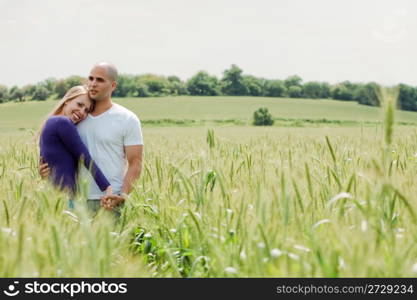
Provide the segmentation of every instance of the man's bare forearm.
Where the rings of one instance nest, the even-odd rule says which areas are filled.
[[[140,176],[142,167],[141,162],[137,162],[130,165],[129,166],[124,178],[124,179],[121,192],[123,194],[128,194],[132,191],[133,187],[133,186],[136,181]]]

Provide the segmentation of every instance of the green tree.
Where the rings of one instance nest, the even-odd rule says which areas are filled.
[[[65,79],[66,83],[67,83],[68,89],[74,86],[81,85],[85,85],[87,83],[86,79],[80,76],[74,75]]]
[[[42,101],[47,99],[50,94],[50,93],[48,90],[48,89],[41,85],[37,85],[35,88],[35,89],[31,95],[31,99],[36,100]]]
[[[38,86],[42,86],[43,87],[48,91],[48,97],[55,92],[55,87],[57,80],[54,78],[47,78],[47,79],[37,84]]]
[[[339,83],[332,87],[331,90],[331,96],[333,99],[340,100],[345,100],[349,101],[353,100],[357,100],[358,93],[360,88],[361,88],[361,85],[353,83],[349,81],[345,81],[340,83]]]
[[[253,115],[253,125],[258,126],[269,126],[273,125],[274,121],[271,114],[269,112],[267,108],[263,107],[255,111]]]
[[[56,80],[55,82],[53,91],[57,94],[57,98],[60,99],[63,97],[70,88],[79,85],[85,85],[87,82],[85,78],[78,76],[74,75],[64,79]]]
[[[167,77],[167,78],[169,82],[181,82],[181,80],[178,76],[172,75],[170,76]]]
[[[417,92],[416,88],[403,84],[398,85],[399,91],[399,97],[398,101],[399,107],[403,110],[413,111],[417,111]]]
[[[372,106],[380,106],[379,98],[377,94],[378,86],[376,83],[373,82],[363,85],[358,92],[358,103],[360,104]]]
[[[0,85],[0,103],[7,102],[9,99],[9,92],[7,87],[2,85]]]
[[[136,88],[136,90],[138,86],[141,87],[142,92],[144,92],[143,85],[145,85],[148,94],[153,97],[160,96],[168,95],[169,93],[169,82],[165,77],[156,75],[154,74],[144,74],[146,75],[141,75],[136,77],[136,83],[135,81]],[[138,92],[138,96],[145,97],[145,93],[141,93],[141,95],[140,96]]]
[[[297,75],[293,75],[288,77],[284,80],[284,83],[287,89],[289,90],[290,87],[295,86],[301,87],[302,85],[302,78]]]
[[[117,86],[113,94],[114,97],[122,97],[131,96],[135,95],[136,91],[135,80],[135,76],[131,75],[124,74],[120,74],[117,79]]]
[[[37,86],[38,85],[33,85],[29,84],[21,88],[21,90],[23,93],[23,99],[21,101],[33,100],[34,99],[33,96],[36,90]]]
[[[248,88],[245,86],[244,81],[242,74],[243,71],[237,66],[233,64],[230,69],[225,70],[223,73],[223,77],[221,81],[222,91],[225,95],[248,95],[249,93]]]
[[[57,96],[60,100],[65,94],[68,89],[69,89],[68,86],[67,82],[63,79],[59,80],[55,83],[54,91],[57,95]]]
[[[214,96],[220,94],[219,82],[217,78],[208,74],[208,73],[204,71],[200,71],[195,75],[188,80],[186,84],[189,94],[192,95]]]
[[[18,101],[20,102],[24,100],[24,94],[23,90],[16,86],[14,86],[10,89],[9,93],[11,101],[12,100]]]
[[[302,87],[303,91],[303,97],[308,98],[316,99],[321,98],[328,98],[330,95],[330,88],[329,84],[320,82],[316,82],[312,81],[313,82],[309,82],[305,83]]]
[[[281,80],[266,80],[265,85],[265,95],[271,97],[282,97],[286,95],[287,90],[285,85],[283,81]]]
[[[290,86],[288,90],[288,96],[292,98],[301,98],[303,94],[303,91],[301,87],[299,86]]]
[[[172,95],[187,95],[188,93],[187,87],[185,83],[178,77],[174,75],[170,75],[172,76],[168,76],[167,79],[169,83],[169,88],[170,92],[168,92]]]
[[[255,96],[260,96],[264,94],[264,84],[265,80],[256,77],[251,75],[244,75],[243,78],[243,84],[245,85],[247,92],[248,95]]]

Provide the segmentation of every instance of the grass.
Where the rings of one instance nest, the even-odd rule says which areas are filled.
[[[66,198],[37,177],[37,151],[30,132],[14,130],[13,134],[0,133],[0,192],[3,196],[0,206],[0,274],[4,277],[19,276],[64,277],[113,277],[351,277],[415,277],[417,273],[417,231],[415,170],[417,166],[417,128],[413,126],[395,126],[393,111],[386,107],[380,121],[370,118],[366,126],[345,126],[261,127],[200,123],[189,127],[155,124],[144,129],[145,157],[142,175],[123,214],[121,222],[116,225],[104,214],[91,221],[83,209],[70,213],[66,209]],[[171,113],[165,111],[154,121]]]

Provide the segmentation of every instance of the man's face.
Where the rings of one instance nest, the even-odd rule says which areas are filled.
[[[108,76],[106,68],[101,67],[96,65],[91,71],[88,78],[88,82],[89,96],[93,99],[99,101],[107,99],[111,97],[112,92],[116,86],[116,82],[110,79]]]

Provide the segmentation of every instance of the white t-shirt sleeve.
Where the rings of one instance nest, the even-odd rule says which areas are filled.
[[[139,118],[135,115],[127,119],[126,129],[124,137],[124,146],[141,145],[143,145],[143,140],[141,128],[141,124]]]

